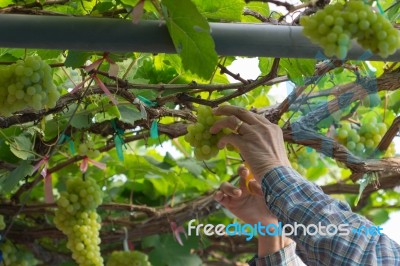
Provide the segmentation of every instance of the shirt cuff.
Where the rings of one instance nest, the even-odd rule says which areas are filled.
[[[272,254],[268,255],[264,257],[259,257],[256,255],[247,263],[251,266],[263,266],[272,265],[277,266],[281,265],[290,266],[295,266],[302,265],[304,264],[300,264],[299,259],[295,252],[296,246],[295,242],[292,242],[292,243],[276,252]]]

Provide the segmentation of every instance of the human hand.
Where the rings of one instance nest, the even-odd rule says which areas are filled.
[[[222,148],[228,144],[230,144],[237,148],[245,161],[249,166],[256,180],[260,182],[262,177],[273,168],[279,166],[291,166],[287,156],[284,144],[282,131],[279,126],[272,123],[267,119],[259,115],[242,108],[227,105],[221,106],[213,110],[214,114],[227,116],[217,121],[211,128],[210,132],[215,134],[224,128],[229,128],[234,131],[236,130],[238,134],[230,134],[222,137],[218,144],[218,148]]]
[[[237,188],[226,182],[222,183],[219,190],[214,195],[214,199],[230,211],[237,217],[244,221],[245,223],[253,225],[259,222],[264,226],[272,224],[278,225],[278,219],[270,211],[266,205],[264,196],[259,183],[250,181],[248,185],[250,191],[248,191],[245,183],[250,171],[245,166],[239,166],[238,173],[240,177],[239,188]],[[292,240],[288,238],[283,238],[279,235],[273,236],[267,234],[258,236],[258,256],[261,257],[274,253],[292,243]]]
[[[226,182],[222,183],[220,187],[220,190],[215,193],[214,198],[217,201],[223,206],[247,224],[256,224],[259,222],[264,225],[270,224],[272,223],[277,224],[278,222],[277,218],[273,215],[267,207],[265,201],[259,182],[249,182],[248,185],[249,191],[246,186],[246,179],[249,174],[249,170],[243,166],[239,166],[238,172],[240,179],[238,188]]]

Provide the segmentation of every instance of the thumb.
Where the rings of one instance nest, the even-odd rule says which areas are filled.
[[[245,165],[241,165],[238,169],[238,173],[240,177],[240,187],[243,191],[247,191],[248,193],[255,194],[261,196],[263,196],[262,190],[260,185],[254,178],[254,177],[250,171]]]

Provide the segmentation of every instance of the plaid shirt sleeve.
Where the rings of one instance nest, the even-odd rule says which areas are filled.
[[[357,230],[362,226],[369,228],[374,225],[364,217],[352,212],[348,204],[334,199],[327,195],[317,186],[306,180],[294,170],[289,167],[277,167],[266,174],[262,181],[262,187],[267,204],[273,214],[282,222],[282,226],[289,224],[293,226],[301,224],[306,228],[298,227],[297,234],[291,237],[296,243],[296,253],[306,265],[400,265],[400,246],[384,234],[374,234],[358,233]],[[254,258],[255,264],[250,265],[297,265],[288,263],[294,257],[293,246],[289,246],[282,250],[263,258]],[[307,226],[312,224],[325,227],[332,223],[340,230],[335,234],[332,230],[314,234],[315,230],[311,228],[310,233],[306,234]],[[347,233],[338,227],[343,223],[347,229]]]
[[[286,248],[281,249],[275,253],[260,258],[257,256],[254,257],[248,262],[250,266],[267,266],[271,265],[276,266],[301,266],[305,265],[303,263],[296,254],[295,250],[296,246],[295,242],[292,242],[292,243],[285,247]]]

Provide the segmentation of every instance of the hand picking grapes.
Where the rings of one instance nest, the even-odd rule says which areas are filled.
[[[185,140],[195,147],[194,152],[195,155],[198,160],[206,160],[211,158],[217,155],[219,151],[216,145],[222,136],[229,133],[229,130],[222,131],[216,134],[211,134],[210,129],[213,124],[221,118],[213,115],[211,108],[206,106],[198,106],[198,114],[197,118],[198,120],[195,124],[187,126],[188,134],[185,135]]]
[[[229,129],[238,132],[225,135],[220,138],[217,144],[220,149],[229,144],[237,148],[257,180],[251,184],[255,193],[250,193],[244,189],[244,183],[250,171],[243,167],[239,168],[239,173],[241,180],[239,189],[227,183],[223,183],[213,198],[245,222],[261,225],[268,229],[271,223],[275,224],[279,222],[285,225],[301,224],[306,228],[295,235],[289,233],[289,238],[295,242],[288,240],[283,241],[276,233],[267,231],[258,238],[258,254],[248,263],[252,266],[259,265],[304,265],[303,261],[307,265],[364,265],[368,263],[372,265],[400,265],[400,246],[383,233],[372,235],[355,233],[360,226],[369,227],[374,226],[368,219],[352,212],[350,206],[323,193],[321,189],[304,178],[292,168],[285,150],[282,132],[280,128],[263,117],[244,109],[232,106],[222,106],[213,110],[213,114],[224,117],[216,121],[209,131],[214,134]],[[328,226],[338,228],[343,225],[347,225],[345,233],[326,231]],[[262,203],[266,204],[266,208],[260,207]],[[309,226],[313,226],[312,231],[307,230]],[[269,217],[270,222],[266,222],[265,217]],[[343,256],[344,249],[347,255]],[[279,260],[279,264],[273,263]]]

